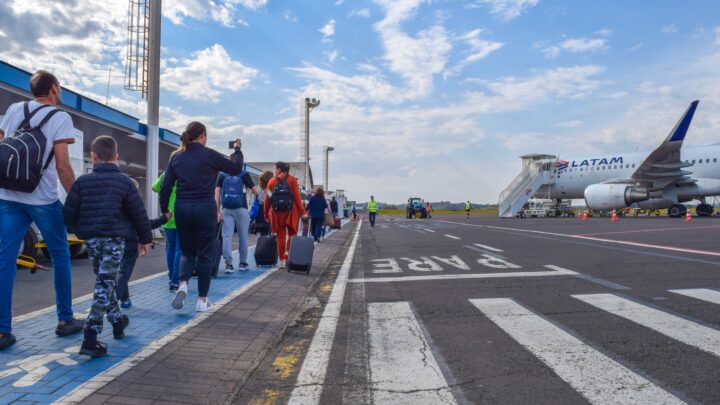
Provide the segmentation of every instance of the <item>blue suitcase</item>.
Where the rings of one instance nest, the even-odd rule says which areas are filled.
[[[312,264],[314,249],[314,239],[310,237],[294,236],[291,240],[291,244],[287,266],[288,272],[292,270],[297,271],[303,271],[307,273],[310,271]]]

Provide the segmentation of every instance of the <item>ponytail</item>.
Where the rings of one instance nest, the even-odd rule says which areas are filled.
[[[171,156],[184,151],[188,148],[189,144],[198,139],[202,134],[206,134],[206,129],[205,125],[196,121],[192,121],[194,122],[189,123],[180,138],[182,144],[173,152]]]

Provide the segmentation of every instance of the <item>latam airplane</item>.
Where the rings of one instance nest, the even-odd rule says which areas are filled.
[[[706,197],[720,195],[720,145],[681,148],[699,101],[692,102],[677,124],[662,143],[650,153],[625,153],[568,160],[558,160],[554,173],[554,183],[545,186],[536,193],[555,199],[585,199],[588,208],[599,210],[620,209],[634,204],[645,209],[667,209],[670,216],[684,216],[687,209],[682,203],[697,199],[702,203],[695,209],[699,216],[711,216],[714,208],[705,202]]]

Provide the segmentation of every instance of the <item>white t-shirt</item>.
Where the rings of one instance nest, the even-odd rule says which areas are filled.
[[[52,161],[44,172],[37,188],[31,193],[19,192],[0,188],[0,200],[12,201],[32,205],[47,205],[58,201],[58,176],[54,156]],[[50,152],[56,144],[65,143],[74,143],[75,139],[74,135],[75,131],[71,117],[67,112],[61,111],[56,114],[43,126],[42,130],[47,139],[43,162],[47,162]],[[0,125],[6,136],[11,135],[20,125],[25,118],[23,105],[24,101],[10,105]],[[53,108],[46,107],[35,115],[30,122],[30,126],[36,126]],[[34,100],[29,103],[30,113],[42,105]]]

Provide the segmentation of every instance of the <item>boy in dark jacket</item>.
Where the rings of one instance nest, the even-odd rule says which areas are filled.
[[[147,253],[147,244],[152,242],[150,223],[141,198],[135,186],[128,176],[122,173],[115,162],[118,158],[116,141],[110,136],[100,136],[93,141],[91,149],[94,168],[93,173],[81,175],[73,185],[67,197],[64,209],[65,224],[80,238],[85,240],[94,271],[97,275],[91,309],[84,326],[84,339],[79,353],[93,357],[100,357],[107,354],[107,346],[97,340],[97,335],[102,332],[104,314],[113,326],[114,339],[124,338],[124,330],[129,324],[128,316],[122,314],[115,295],[116,280],[122,259],[124,249],[125,239],[136,231],[139,239],[138,251],[142,254]]]
[[[125,309],[132,307],[129,291],[129,281],[132,275],[137,260],[139,256],[138,243],[138,233],[134,231],[125,239],[125,246],[117,281],[116,296],[120,303],[120,308]],[[166,224],[169,219],[165,214],[155,219],[150,220],[151,229],[155,229]],[[139,188],[139,185],[134,179],[130,179],[136,188]]]

